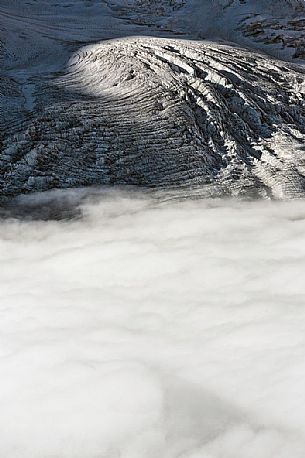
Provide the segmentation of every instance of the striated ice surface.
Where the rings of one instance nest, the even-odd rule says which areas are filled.
[[[146,0],[68,1],[51,2],[42,0],[23,2],[16,0],[2,2],[0,6],[0,57],[1,61],[0,102],[0,196],[3,200],[19,194],[52,189],[96,185],[123,184],[164,188],[179,187],[210,186],[209,195],[254,195],[262,197],[291,198],[304,196],[304,137],[305,133],[304,84],[304,6],[302,1],[249,1]]]

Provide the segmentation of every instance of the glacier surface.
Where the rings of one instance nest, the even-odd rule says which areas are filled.
[[[289,198],[304,196],[304,137],[305,133],[304,38],[305,9],[302,1],[253,1],[141,0],[125,1],[121,0],[31,1],[1,1],[0,10],[0,57],[1,61],[0,100],[0,197],[4,200],[19,194],[52,189],[94,185],[123,184],[153,187],[205,187],[207,195],[255,195],[263,197]]]

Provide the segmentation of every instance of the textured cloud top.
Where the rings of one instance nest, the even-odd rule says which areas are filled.
[[[103,192],[82,205],[85,218],[80,220],[50,222],[7,220],[0,224],[0,252],[2,269],[0,273],[1,353],[0,427],[1,431],[0,455],[10,458],[38,458],[49,456],[72,458],[114,457],[151,458],[158,456],[170,458],[238,458],[303,458],[305,451],[305,429],[303,377],[305,373],[304,356],[304,202],[291,203],[214,201],[200,200],[182,202],[167,195],[160,200],[148,195]],[[59,196],[40,197],[40,205],[55,206],[56,200],[77,201],[77,195]],[[27,208],[36,207],[34,198]]]

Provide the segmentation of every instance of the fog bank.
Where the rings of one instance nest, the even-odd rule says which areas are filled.
[[[305,454],[305,398],[304,387],[305,365],[305,201],[285,202],[241,202],[229,200],[158,200],[146,194],[109,191],[95,196],[94,200],[81,201],[83,218],[58,221],[7,219],[0,222],[0,336],[0,456],[8,458],[269,458],[303,458]],[[81,199],[71,192],[66,199],[70,203]],[[40,202],[50,209],[47,197],[39,196]]]

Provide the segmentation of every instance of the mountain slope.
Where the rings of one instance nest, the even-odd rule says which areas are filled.
[[[305,86],[301,47],[295,46],[288,51],[282,44],[281,57],[291,57],[292,53],[298,54],[298,66],[278,61],[260,54],[253,48],[261,48],[272,53],[279,52],[279,41],[268,45],[269,21],[278,24],[289,23],[296,33],[304,33],[299,25],[304,8],[302,2],[228,1],[205,2],[194,0],[125,0],[60,2],[30,1],[26,4],[16,1],[3,2],[0,9],[2,70],[0,84],[0,109],[1,145],[0,194],[5,197],[33,191],[61,187],[103,184],[128,184],[145,186],[202,188],[208,195],[231,194],[245,194],[281,197],[295,197],[304,195]],[[215,36],[253,46],[252,51],[233,44],[220,43]],[[212,37],[213,41],[193,40],[200,36]],[[257,33],[259,20],[263,32]],[[279,33],[287,33],[283,26]],[[147,34],[161,38],[147,38]],[[136,33],[138,37],[126,38]]]

